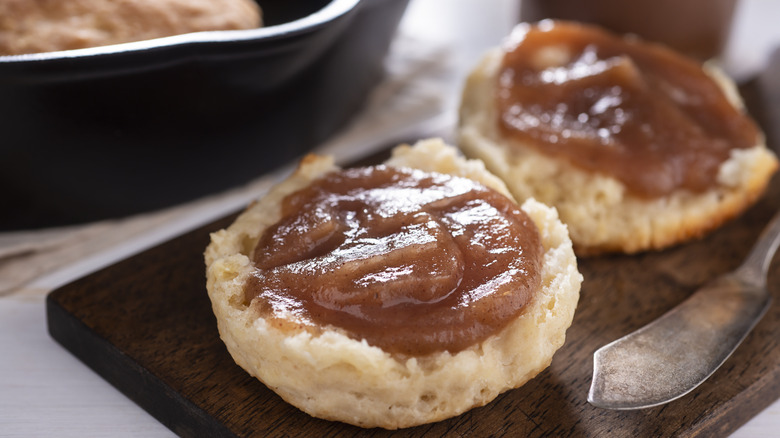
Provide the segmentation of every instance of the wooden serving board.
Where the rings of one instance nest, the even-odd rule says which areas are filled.
[[[175,432],[183,436],[289,436],[293,437],[362,436],[572,436],[577,437],[726,436],[780,396],[780,262],[772,265],[769,284],[775,301],[766,315],[731,358],[711,378],[693,392],[662,407],[636,411],[611,411],[593,407],[586,402],[592,371],[592,354],[597,348],[649,322],[683,300],[705,281],[738,265],[774,212],[780,208],[780,180],[776,178],[765,197],[745,214],[702,240],[663,251],[631,256],[607,256],[579,260],[579,267],[585,278],[576,315],[563,348],[556,354],[550,367],[524,386],[505,393],[489,404],[445,421],[399,431],[360,428],[313,418],[291,406],[235,365],[219,338],[206,290],[202,253],[209,240],[209,233],[231,223],[232,216],[194,231],[54,291],[46,299],[50,334],[72,353]]]

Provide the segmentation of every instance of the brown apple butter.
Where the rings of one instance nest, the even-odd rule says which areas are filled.
[[[735,148],[747,148],[758,144],[760,134],[754,122],[731,104],[717,83],[695,62],[659,45],[614,35],[596,27],[568,22],[546,20],[534,25],[521,23],[508,41],[497,81],[497,102],[500,132],[506,137],[589,171],[609,175],[623,182],[629,191],[642,198],[658,198],[681,188],[698,193],[713,187],[720,166]]]
[[[293,318],[305,325],[337,326],[356,339],[362,339],[391,353],[417,356],[439,351],[457,352],[489,337],[522,313],[540,286],[542,248],[536,226],[515,203],[503,195],[468,179],[410,169],[376,166],[335,171],[314,181],[310,186],[283,199],[282,219],[264,232],[252,255],[255,269],[245,288],[245,302],[282,328]]]

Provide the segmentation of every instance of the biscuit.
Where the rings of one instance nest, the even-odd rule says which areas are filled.
[[[136,41],[200,31],[246,29],[259,27],[261,23],[261,14],[258,4],[252,0],[45,0],[41,1],[19,0],[5,0],[0,3],[0,55],[13,55],[77,49]]]
[[[264,230],[281,219],[280,203],[286,196],[307,186],[313,180],[337,168],[331,159],[312,155],[305,158],[295,172],[241,214],[232,225],[211,235],[211,242],[205,252],[207,287],[222,339],[235,362],[293,405],[315,417],[344,422],[362,427],[403,428],[445,419],[490,402],[500,393],[524,384],[549,365],[556,350],[562,346],[577,304],[582,279],[566,228],[560,221],[555,210],[531,199],[524,202],[522,208],[538,227],[544,252],[540,290],[521,314],[504,328],[481,342],[456,353],[436,352],[418,357],[397,356],[350,337],[337,328],[328,326],[316,332],[300,328],[292,314],[284,328],[272,325],[244,303],[244,286],[253,269],[250,254]],[[468,177],[507,195],[506,186],[475,160],[466,160],[439,140],[425,140],[415,145],[397,147],[386,164]]]
[[[777,166],[775,155],[767,149],[762,138],[753,148],[733,149],[730,156],[719,168],[716,185],[700,194],[682,189],[656,199],[635,196],[618,180],[608,175],[593,173],[549,155],[543,154],[533,147],[502,135],[498,125],[499,116],[495,103],[497,77],[505,53],[501,47],[488,51],[468,77],[463,89],[458,130],[459,146],[467,157],[481,159],[489,170],[503,180],[517,200],[533,198],[545,204],[556,207],[563,222],[567,224],[578,256],[612,252],[632,253],[645,250],[659,249],[702,236],[740,213],[754,202],[764,191]],[[732,104],[741,110],[743,106],[733,82],[709,65],[706,70],[717,81]]]

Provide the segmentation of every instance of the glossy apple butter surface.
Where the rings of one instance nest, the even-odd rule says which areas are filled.
[[[595,27],[567,22],[546,20],[535,25],[523,24],[517,27],[508,41],[497,81],[497,108],[499,112],[499,128],[502,135],[546,154],[563,159],[582,169],[611,176],[622,182],[629,192],[644,198],[659,198],[681,189],[699,193],[715,186],[719,167],[729,156],[732,149],[752,147],[758,143],[760,134],[754,122],[731,104],[717,83],[695,62],[659,45],[643,42],[635,38],[622,38]]]
[[[304,325],[335,326],[388,352],[406,355],[421,355],[441,351],[458,352],[496,333],[523,312],[540,286],[542,250],[537,227],[512,200],[469,179],[402,168],[379,166],[335,171],[314,181],[310,186],[284,198],[281,220],[265,230],[252,255],[255,269],[245,288],[245,302],[255,307],[267,320],[283,328],[288,320],[303,321]]]

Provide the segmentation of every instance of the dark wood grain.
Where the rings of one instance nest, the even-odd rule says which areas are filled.
[[[592,354],[597,348],[653,320],[691,294],[703,282],[738,265],[770,217],[780,206],[780,183],[776,178],[765,197],[744,215],[701,240],[664,251],[631,256],[609,256],[579,260],[584,279],[578,309],[564,347],[555,355],[552,366],[521,388],[504,393],[493,402],[446,421],[400,431],[368,430],[312,418],[291,406],[235,365],[220,340],[206,291],[202,253],[208,242],[208,233],[231,223],[231,216],[197,230],[54,291],[46,300],[50,334],[81,360],[181,436],[269,436],[279,437],[380,436],[558,436],[563,437],[726,436],[780,396],[780,300],[775,300],[765,317],[731,358],[711,378],[693,392],[664,406],[640,411],[611,411],[591,407],[586,401],[592,370]],[[770,274],[770,290],[776,299],[780,292],[780,263],[773,263]],[[765,111],[753,101],[752,108],[765,118]]]

